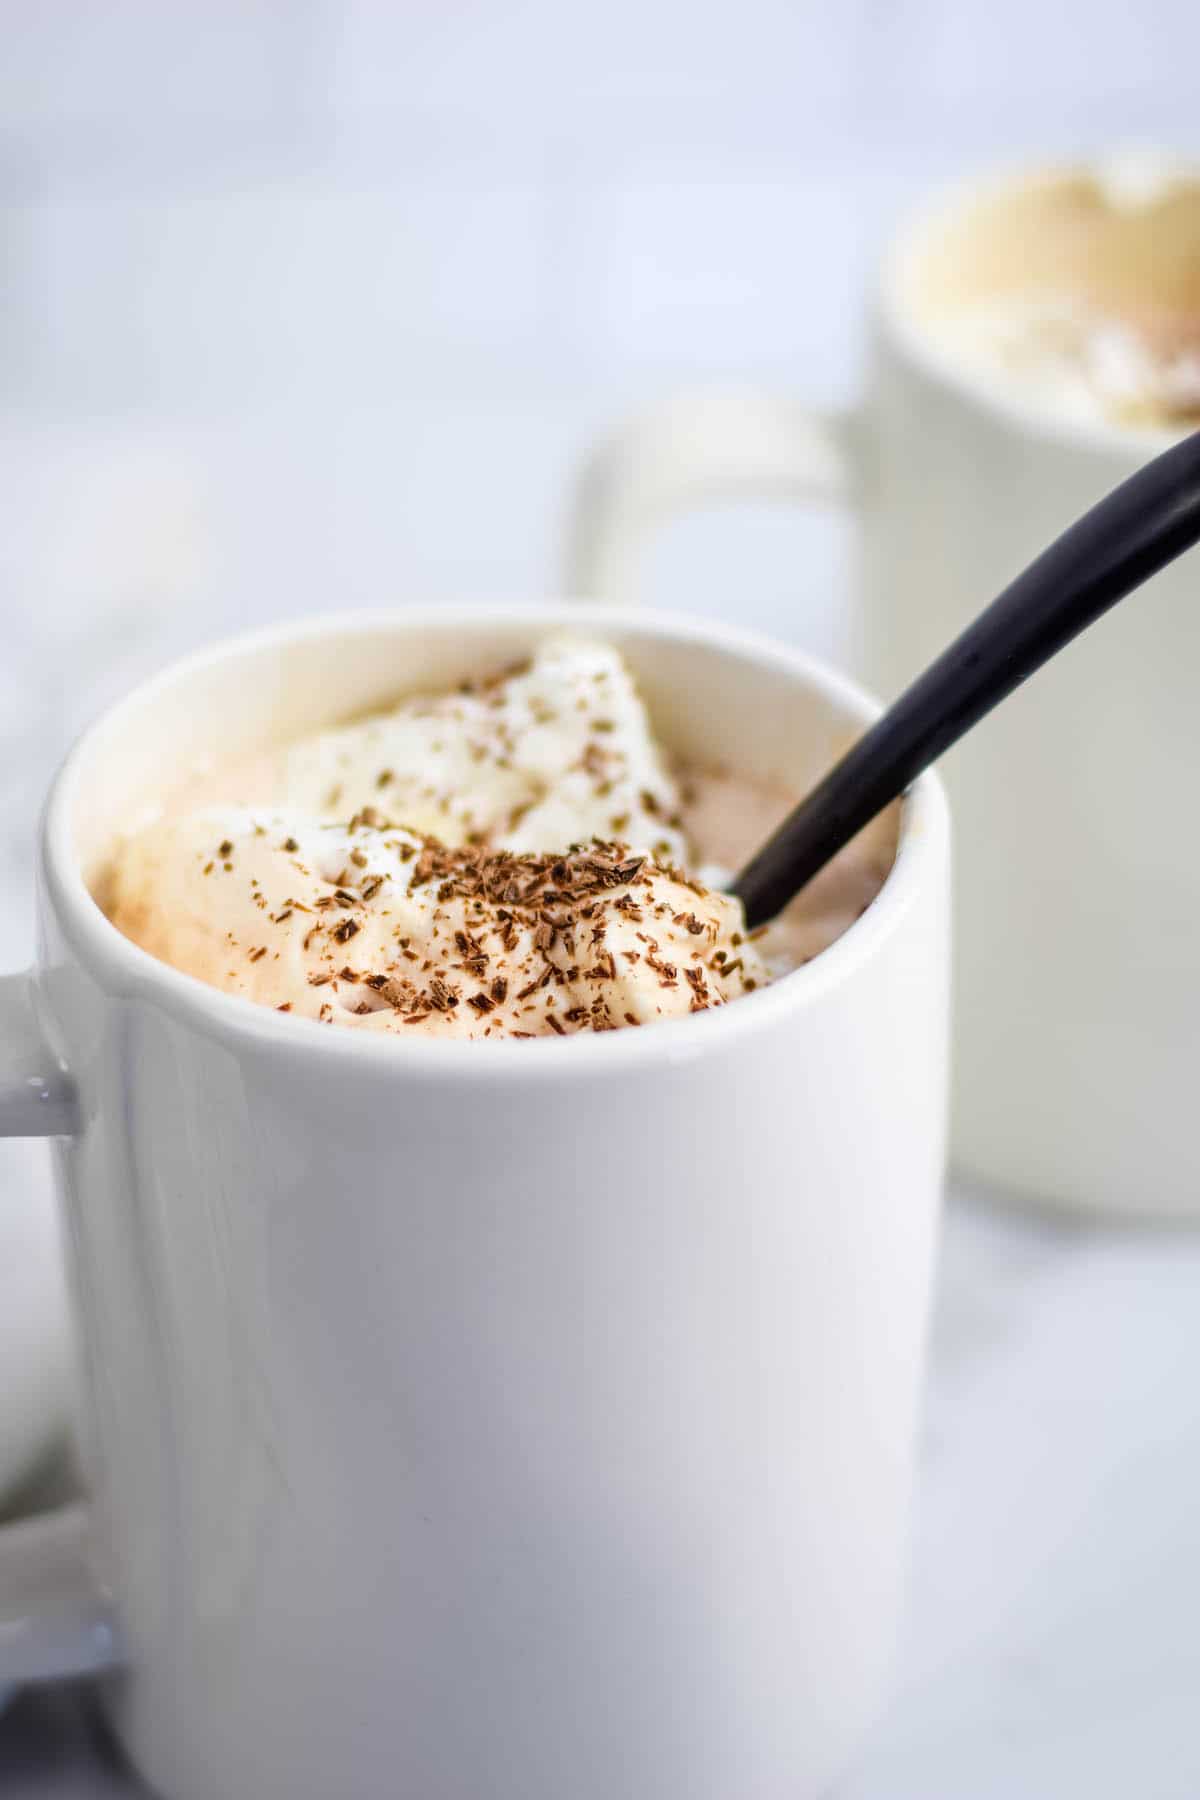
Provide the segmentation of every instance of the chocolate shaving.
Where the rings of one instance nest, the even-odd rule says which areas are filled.
[[[351,834],[361,827],[376,830],[389,829],[390,822],[374,806],[365,806],[352,816],[349,822],[348,830]]]
[[[684,972],[687,980],[692,988],[696,1001],[700,1002],[702,1006],[707,1006],[709,1002],[709,995],[706,981],[702,970],[697,968],[687,968]],[[692,1010],[698,1009],[694,1004]]]

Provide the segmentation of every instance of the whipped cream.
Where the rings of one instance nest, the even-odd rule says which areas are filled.
[[[558,852],[593,837],[620,841],[665,861],[683,862],[689,849],[679,816],[679,794],[653,737],[644,705],[620,654],[609,645],[566,635],[548,639],[526,666],[487,681],[466,683],[452,693],[412,696],[385,713],[301,740],[283,750],[268,778],[270,795],[280,804],[324,818],[348,818],[365,806],[377,806],[409,828],[452,844],[481,843],[518,852]]]
[[[1127,145],[1113,152],[1094,165],[1092,171],[1098,192],[1107,207],[1115,212],[1138,213],[1159,205],[1179,189],[1190,187],[1195,181],[1195,167],[1173,153],[1150,145]]]
[[[227,991],[304,1017],[367,1029],[458,1037],[539,1036],[636,1026],[725,1004],[771,979],[771,970],[743,933],[740,905],[625,845],[601,844],[559,855],[441,844],[366,809],[344,824],[329,824],[300,809],[209,808],[161,820],[129,841],[110,874],[109,913],[121,930],[160,959]]]
[[[1191,336],[1155,333],[1070,296],[995,303],[969,308],[938,326],[943,341],[959,359],[1010,387],[1018,386],[1030,400],[1061,416],[1092,424],[1108,420],[1127,425],[1183,426],[1200,416],[1200,320]]]
[[[768,957],[746,937],[740,905],[684,871],[697,865],[681,817],[682,801],[627,667],[610,645],[556,635],[520,668],[440,694],[417,695],[378,715],[314,735],[192,784],[123,842],[109,870],[105,903],[115,925],[148,952],[210,984],[281,1010],[359,1028],[470,1037],[531,1036],[634,1026],[726,1004],[795,964],[775,946]]]

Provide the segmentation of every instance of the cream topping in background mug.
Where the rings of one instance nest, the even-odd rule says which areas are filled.
[[[1140,157],[1093,168],[1046,172],[1040,179],[1004,185],[949,213],[908,263],[904,284],[906,303],[945,353],[959,362],[963,376],[988,381],[998,398],[1015,397],[1058,419],[1163,434],[1192,429],[1200,422],[1200,177],[1191,169],[1163,158]]]
[[[895,861],[874,904],[812,963],[733,1006],[655,1027],[528,1044],[383,1037],[294,1021],[159,963],[115,931],[88,888],[127,823],[217,742],[234,758],[528,653],[555,628],[601,632],[627,658],[670,753],[803,789],[877,712],[856,688],[796,652],[713,625],[568,605],[407,612],[279,629],[193,658],[140,689],[85,734],[53,786],[42,833],[39,968],[0,982],[0,1131],[54,1137],[85,1367],[86,1508],[0,1534],[0,1681],[115,1662],[104,1704],[135,1764],[165,1800],[372,1800],[396,1790],[433,1800],[612,1800],[612,1795],[686,1794],[692,1800],[814,1800],[845,1762],[881,1694],[898,1602],[944,1146],[949,836],[940,784],[923,776],[903,804]]]
[[[1118,317],[1173,348],[1163,379],[1184,380],[1200,317],[1200,181],[1179,168],[1134,172],[1128,164],[1035,172],[969,188],[908,224],[884,261],[872,312],[872,364],[865,402],[848,417],[822,417],[784,393],[716,387],[683,394],[600,449],[584,473],[571,530],[570,585],[579,592],[631,599],[647,537],[668,514],[739,494],[853,502],[862,521],[855,617],[859,667],[875,690],[894,696],[1062,529],[1185,427],[1156,403],[1114,407],[1074,377],[1065,400],[1060,371],[1002,375],[982,323],[1086,294],[1096,316]],[[1193,1124],[1193,1050],[1200,995],[1200,870],[1185,822],[1194,812],[1200,619],[1194,567],[1179,564],[1093,630],[946,758],[946,777],[957,816],[953,1157],[965,1172],[1037,1202],[1079,1210],[1186,1217],[1200,1213],[1200,1155]]]

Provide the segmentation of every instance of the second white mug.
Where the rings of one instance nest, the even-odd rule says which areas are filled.
[[[957,818],[954,1160],[964,1172],[1054,1207],[1179,1217],[1200,1213],[1200,1150],[1195,1133],[1193,1044],[1200,1005],[1200,868],[1191,831],[1200,730],[1195,695],[1200,656],[1200,564],[1181,562],[1099,625],[952,753],[944,770]],[[724,387],[686,393],[602,447],[584,473],[572,526],[570,584],[575,591],[630,600],[648,535],[671,513],[742,494],[854,504],[861,519],[857,633],[859,670],[876,691],[893,698],[1057,532],[1168,442],[1166,434],[1088,423],[1036,405],[953,359],[914,295],[950,259],[979,253],[980,233],[959,228],[988,190],[976,189],[909,225],[884,263],[873,308],[871,373],[864,402],[847,416],[821,416],[787,393]]]

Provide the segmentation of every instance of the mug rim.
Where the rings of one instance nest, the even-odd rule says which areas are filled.
[[[817,658],[767,636],[679,612],[581,601],[435,604],[294,619],[224,638],[173,661],[108,707],[83,731],[65,757],[50,786],[39,832],[41,873],[56,922],[70,949],[110,996],[152,1000],[192,1030],[283,1054],[319,1054],[396,1068],[489,1077],[536,1068],[540,1079],[567,1076],[579,1067],[621,1069],[640,1062],[680,1063],[729,1048],[740,1038],[800,1012],[871,959],[900,926],[919,890],[934,874],[949,825],[948,805],[940,779],[932,770],[920,775],[901,799],[896,857],[874,901],[831,945],[782,979],[711,1012],[661,1021],[666,1031],[621,1030],[529,1040],[435,1038],[335,1029],[303,1016],[285,1016],[255,1000],[227,993],[152,956],[113,926],[90,890],[72,841],[74,796],[78,780],[100,734],[119,725],[121,716],[154,692],[246,655],[276,653],[299,641],[392,632],[401,636],[433,628],[468,631],[489,627],[611,629],[696,644],[773,665],[870,724],[882,707],[856,683]]]
[[[920,259],[931,235],[939,226],[964,214],[982,199],[1038,186],[1082,174],[1096,175],[1104,167],[1104,155],[1006,163],[940,186],[894,228],[877,266],[873,286],[873,309],[878,321],[906,358],[937,386],[964,397],[1027,436],[1049,444],[1123,458],[1133,468],[1187,435],[1166,426],[1135,429],[1104,419],[1092,421],[1065,416],[1005,388],[956,359],[932,330],[926,329],[902,292],[908,270]],[[1200,182],[1200,163],[1172,153],[1172,165]]]

